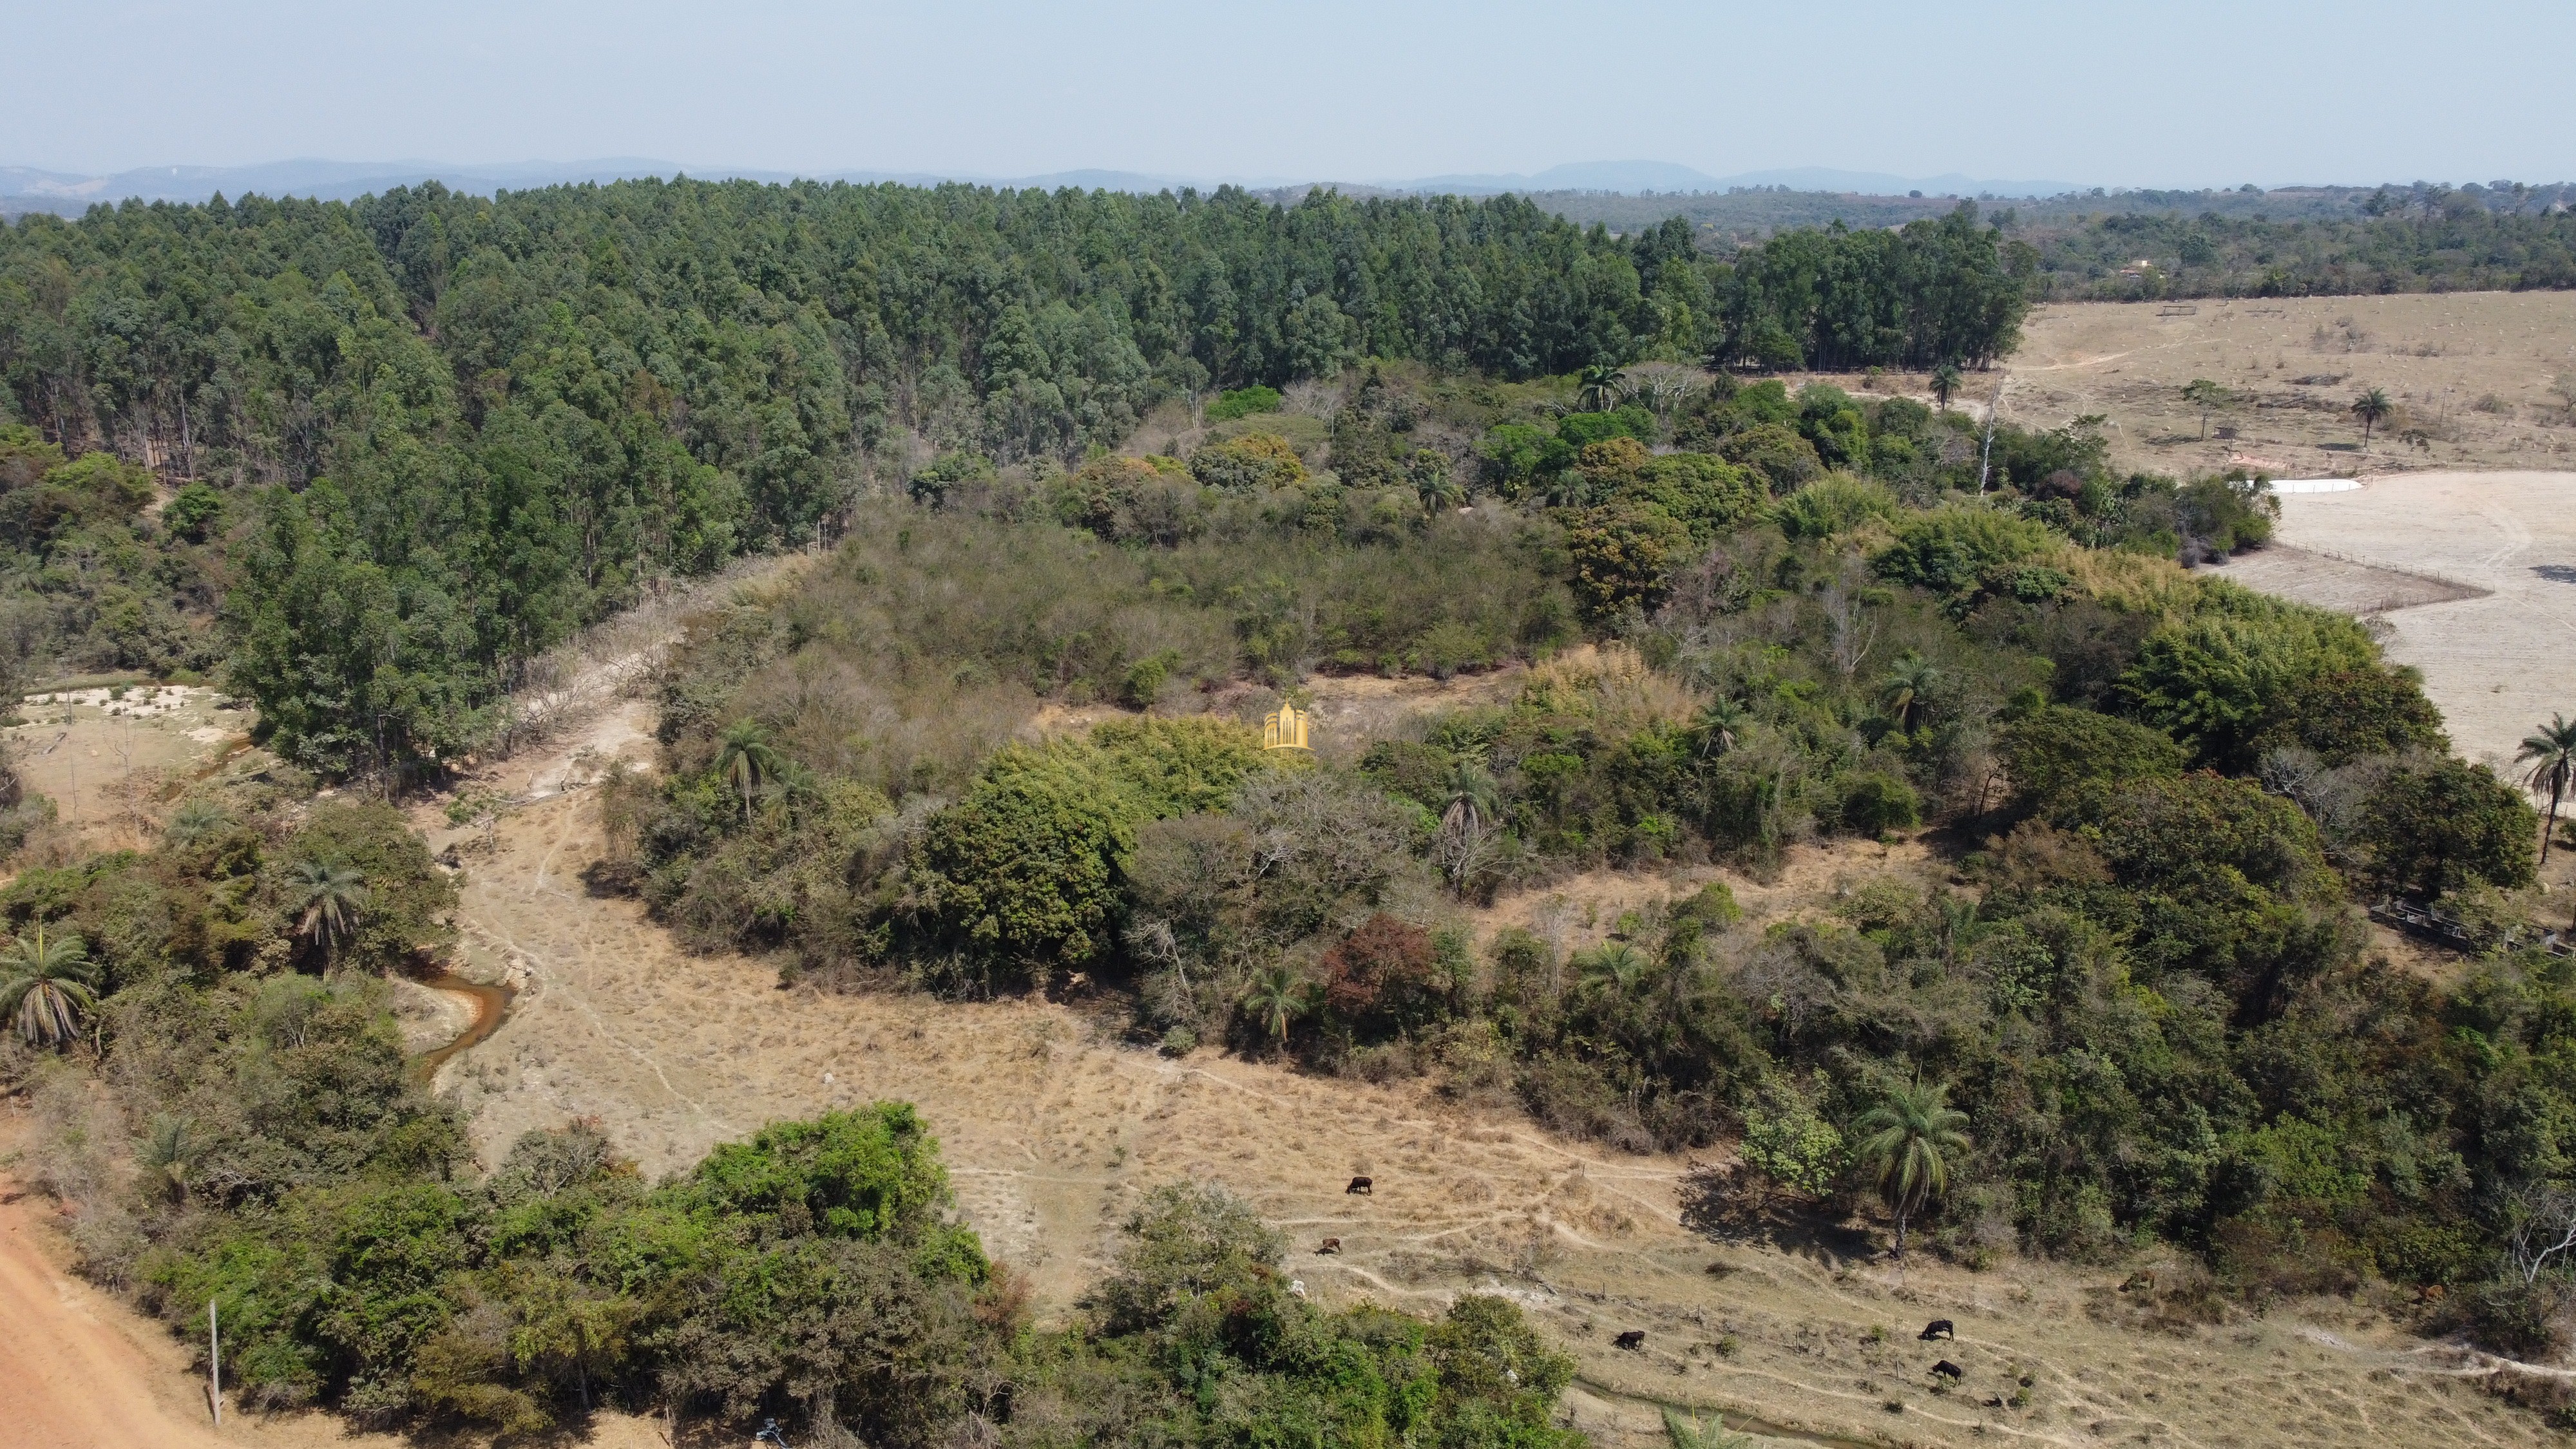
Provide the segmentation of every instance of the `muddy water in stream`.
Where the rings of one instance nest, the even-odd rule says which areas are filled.
[[[467,998],[474,1012],[470,1024],[452,1040],[415,1058],[411,1068],[417,1080],[427,1084],[450,1058],[491,1036],[503,1022],[516,992],[510,986],[478,983],[444,971],[421,982],[431,989]]]

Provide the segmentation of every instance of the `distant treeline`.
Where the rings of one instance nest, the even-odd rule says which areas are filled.
[[[2576,216],[2562,208],[2541,213],[2493,211],[2455,193],[2446,205],[2393,204],[2381,214],[2341,220],[2277,221],[2182,214],[2101,216],[2062,230],[2031,228],[2024,234],[2038,255],[2036,299],[2150,300],[2167,297],[2348,295],[2438,291],[2554,289],[2576,288]]]
[[[2011,202],[1990,217],[2008,241],[2029,246],[2032,300],[2150,300],[2166,297],[2335,295],[2576,287],[2576,185],[2487,184],[2170,191],[2094,192]],[[1871,230],[1918,222],[1957,206],[1948,198],[1849,195],[1758,189],[1715,195],[1538,194],[1533,203],[1575,221],[1635,234],[1681,223],[1703,250],[1724,255],[1768,245],[1774,238],[1838,225]]]
[[[1513,198],[1268,202],[1231,190],[1208,196],[645,181],[470,198],[432,186],[344,204],[258,200],[96,209],[75,223],[34,215],[0,231],[0,422],[0,487],[44,502],[0,543],[0,607],[16,665],[167,669],[213,665],[188,600],[220,593],[229,674],[326,770],[460,749],[518,661],[667,576],[705,572],[741,551],[814,537],[862,496],[902,483],[931,449],[1070,461],[1127,436],[1156,401],[1224,386],[1330,376],[1364,356],[1519,379],[1647,358],[1906,364],[1983,360],[2010,348],[2022,307],[1997,234],[1964,212],[1892,233],[1816,233],[1734,260],[1704,254],[1682,224],[1623,240]],[[151,491],[60,472],[86,453],[111,453],[166,478],[205,480],[177,516],[196,555],[170,561],[181,534],[143,515]]]

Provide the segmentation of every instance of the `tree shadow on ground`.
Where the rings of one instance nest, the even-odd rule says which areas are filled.
[[[1878,1257],[1881,1250],[1874,1234],[1862,1227],[1826,1216],[1836,1209],[1772,1191],[1744,1167],[1693,1163],[1681,1183],[1682,1224],[1715,1243],[1764,1246],[1830,1263]]]

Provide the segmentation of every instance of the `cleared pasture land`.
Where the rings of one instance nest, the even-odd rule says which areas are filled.
[[[2023,345],[2009,361],[2002,416],[2027,426],[2052,427],[2086,413],[2107,415],[2116,465],[2170,473],[2215,472],[2241,462],[2284,478],[2468,467],[2539,469],[2576,467],[2576,413],[2559,380],[2576,387],[2576,292],[2530,292],[2046,305],[2025,322]],[[2378,427],[2366,451],[2348,405],[2372,386],[2384,389],[2400,410]],[[2181,388],[2198,377],[2218,382],[2238,400],[2211,413],[2206,441],[2199,410],[2182,399]],[[1979,405],[1992,395],[1996,374],[1971,374],[1963,395]]]

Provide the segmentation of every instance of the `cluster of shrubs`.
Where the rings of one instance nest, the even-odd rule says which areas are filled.
[[[1998,434],[1984,500],[1956,417],[1898,400],[1719,384],[1659,410],[1640,404],[1492,424],[1445,476],[1482,479],[1465,515],[1443,493],[1377,532],[1334,470],[1245,432],[1182,461],[1098,459],[996,506],[891,515],[814,587],[828,611],[785,598],[729,615],[681,658],[674,695],[726,700],[672,730],[671,771],[614,796],[655,899],[706,940],[789,947],[794,971],[986,992],[1104,971],[1133,982],[1139,1033],[1179,1052],[1210,1042],[1365,1076],[1429,1075],[1447,1091],[1640,1149],[1758,1133],[1788,1197],[1841,1202],[1861,1184],[1838,1134],[1895,1083],[1941,1080],[1969,1115],[1972,1150],[1927,1224],[1935,1247],[1979,1262],[2004,1249],[2109,1256],[2154,1239],[2189,1245],[2245,1292],[2328,1281],[2481,1281],[2531,1185],[2555,1179],[2518,1124],[2558,1095],[2512,1062],[2546,1035],[2486,1056],[2445,1044],[2460,999],[2397,974],[2368,951],[2358,904],[2382,894],[2436,895],[2495,913],[2531,880],[2536,821],[2519,792],[2450,754],[2435,711],[2354,622],[2188,573],[2182,559],[2259,539],[2269,515],[2250,484],[2111,478],[2090,430]],[[1270,653],[1272,618],[1245,607],[1286,542],[1309,550],[1295,617],[1303,628],[1369,605],[1345,580],[1466,570],[1488,592],[1568,601],[1589,642],[1525,634],[1487,658],[1534,661],[1509,693],[1290,763],[1257,752],[1247,719],[1336,655]],[[799,732],[779,701],[852,648],[900,657],[895,672],[1021,680],[992,748],[834,806],[829,783],[740,793],[717,766],[727,720]],[[992,653],[861,639],[927,586],[886,557],[886,533],[944,557],[1079,555],[1093,582],[1051,585],[1054,618],[1119,619],[1134,639],[1216,601],[1237,612],[1197,653],[1175,644],[1151,691],[1046,679]],[[1825,917],[1745,931],[1723,889],[1680,891],[1658,907],[1475,938],[1466,909],[1594,866],[1768,868],[1801,840],[1941,828],[1949,875],[1901,874],[1850,890]],[[1395,480],[1473,409],[1439,385],[1358,378],[1333,426]],[[1050,698],[1154,710],[1040,747],[1000,743]],[[2477,991],[2558,992],[2559,967],[2517,956],[2480,966]],[[1416,624],[1472,606],[1443,597],[1407,617]]]

